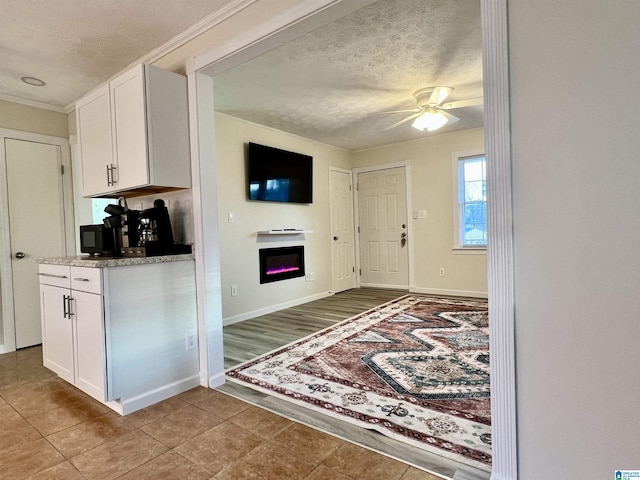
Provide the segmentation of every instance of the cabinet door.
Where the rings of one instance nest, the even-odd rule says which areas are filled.
[[[103,299],[102,295],[72,290],[72,314],[74,318],[76,334],[75,339],[75,386],[100,401],[105,401],[106,382],[105,339]]]
[[[113,187],[109,185],[110,181],[108,170],[112,165],[112,142],[109,85],[105,85],[91,94],[77,102],[76,107],[78,137],[81,155],[82,171],[82,196],[91,196],[112,191]]]
[[[138,65],[111,81],[110,88],[112,119],[114,158],[117,163],[116,176],[116,190],[125,189],[147,185],[149,182],[145,96],[144,65]]]
[[[73,321],[65,316],[65,296],[70,295],[70,289],[40,284],[40,293],[42,328],[43,362],[44,366],[55,372],[63,379],[74,384],[74,366]]]

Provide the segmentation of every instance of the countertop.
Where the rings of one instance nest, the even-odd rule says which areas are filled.
[[[61,265],[98,268],[127,266],[173,262],[191,260],[195,258],[195,254],[168,255],[145,257],[93,257],[86,255],[78,256],[47,258],[40,258],[36,259],[36,263],[40,264]]]

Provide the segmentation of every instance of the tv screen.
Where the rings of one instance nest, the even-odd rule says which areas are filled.
[[[311,156],[283,150],[254,143],[249,143],[248,148],[247,166],[248,194],[250,200],[302,203],[312,204],[312,174],[313,168]]]

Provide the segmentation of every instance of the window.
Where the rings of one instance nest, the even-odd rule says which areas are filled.
[[[457,197],[456,246],[460,248],[486,248],[487,243],[486,186],[486,161],[483,153],[470,156],[457,156]]]
[[[110,216],[104,212],[104,209],[107,205],[116,203],[118,201],[110,198],[92,198],[92,208],[93,224],[102,224],[105,217]]]

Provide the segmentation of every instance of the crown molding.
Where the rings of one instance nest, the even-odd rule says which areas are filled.
[[[89,93],[99,88],[103,85],[130,68],[141,63],[152,63],[199,36],[208,30],[219,24],[253,4],[259,0],[234,0],[221,8],[205,17],[184,31],[173,37],[165,43],[144,55],[121,70],[113,75],[106,81],[92,89]],[[64,112],[69,113],[75,110],[76,100],[63,107]]]
[[[70,113],[65,107],[49,104],[49,103],[32,100],[27,99],[7,94],[0,93],[0,100],[8,102],[46,110],[65,114]]]

